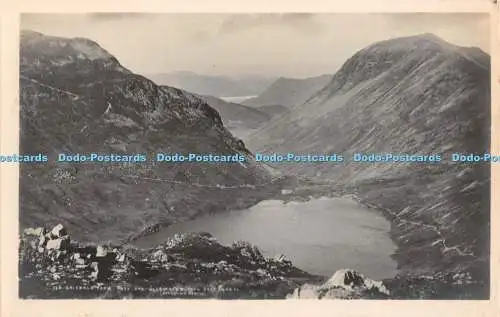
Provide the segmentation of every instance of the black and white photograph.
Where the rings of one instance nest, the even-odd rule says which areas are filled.
[[[143,299],[292,300],[297,299],[490,300],[490,165],[500,163],[500,154],[491,152],[490,14],[480,13],[85,13],[24,13],[20,15],[19,62],[19,154],[2,153],[1,161],[19,163],[19,299]]]

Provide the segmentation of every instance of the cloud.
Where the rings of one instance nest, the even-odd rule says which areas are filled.
[[[305,32],[312,31],[321,31],[322,27],[321,23],[315,19],[317,14],[305,13],[284,13],[280,14],[274,13],[269,13],[267,14],[233,14],[224,19],[219,28],[219,35],[228,34],[262,28],[294,28],[299,31]]]
[[[95,13],[88,13],[87,16],[89,20],[98,21],[109,21],[126,19],[135,18],[135,19],[140,18],[146,18],[152,14],[148,13],[128,12],[127,12],[99,12]]]
[[[489,15],[484,13],[455,13],[451,14],[443,13],[412,13],[408,14],[386,15],[389,27],[399,28],[403,32],[419,32],[423,33],[427,32],[432,33],[449,41],[454,44],[466,46],[477,46],[489,53],[489,31],[490,26]]]
[[[134,71],[142,73],[167,72],[179,70],[189,70],[197,73],[218,75],[261,74],[273,76],[305,77],[334,72],[357,51],[375,42],[392,38],[427,33],[432,33],[454,44],[479,47],[488,52],[489,40],[488,14],[432,13],[364,14],[331,13],[237,14],[203,13],[190,14],[137,13],[118,13],[58,14],[22,14],[21,26],[47,34],[68,37],[85,37],[95,41],[118,58],[123,65]]]

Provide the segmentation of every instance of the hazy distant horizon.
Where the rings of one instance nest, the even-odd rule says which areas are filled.
[[[221,74],[205,73],[201,73],[190,70],[174,70],[166,72],[157,71],[159,72],[139,73],[142,75],[166,74],[192,74],[200,76],[214,77],[235,78],[250,78],[254,77],[263,78],[268,78],[277,79],[281,77],[296,79],[302,79],[311,78],[328,75],[332,75],[334,73],[320,73],[311,75],[297,76],[264,75],[257,73],[253,73],[235,74],[237,75],[231,74]]]
[[[91,14],[22,14],[20,28],[33,30],[49,35],[68,37],[83,37],[91,39],[118,58],[122,65],[139,74],[155,74],[179,72],[191,72],[199,75],[233,77],[249,77],[253,76],[305,78],[335,73],[342,64],[357,51],[375,42],[392,38],[428,33],[432,33],[453,44],[478,47],[489,54],[489,15],[480,13],[393,13],[389,14],[337,13],[242,14],[131,13]],[[121,30],[124,36],[117,36],[117,30]]]

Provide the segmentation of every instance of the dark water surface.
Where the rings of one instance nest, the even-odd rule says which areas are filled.
[[[397,273],[395,261],[390,258],[396,247],[388,235],[390,224],[383,216],[362,206],[351,200],[343,198],[329,198],[325,197],[304,202],[294,202],[284,203],[278,200],[263,201],[249,209],[201,217],[195,220],[171,226],[149,236],[139,239],[135,244],[140,247],[152,247],[162,242],[169,236],[179,233],[202,231],[210,233],[225,245],[237,240],[245,240],[256,245],[269,257],[280,253],[285,255],[298,267],[310,273],[331,276],[337,269],[348,268],[357,270],[371,278],[377,279],[391,277]]]

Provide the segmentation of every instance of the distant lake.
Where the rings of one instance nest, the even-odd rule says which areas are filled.
[[[349,268],[357,270],[371,278],[377,279],[392,277],[397,273],[397,263],[390,257],[396,248],[388,234],[391,225],[383,216],[358,204],[352,200],[341,198],[321,198],[303,202],[290,202],[285,204],[278,200],[265,200],[248,209],[201,217],[195,220],[173,225],[151,235],[140,238],[134,243],[138,246],[145,248],[157,245],[176,233],[207,231],[224,244],[230,244],[236,240],[245,240],[257,245],[268,256],[274,256],[281,253],[288,257],[298,267],[312,273],[330,276],[338,269]]]
[[[249,96],[242,96],[224,97],[218,97],[221,99],[228,102],[239,103],[251,98],[257,97],[257,95],[253,95]]]

